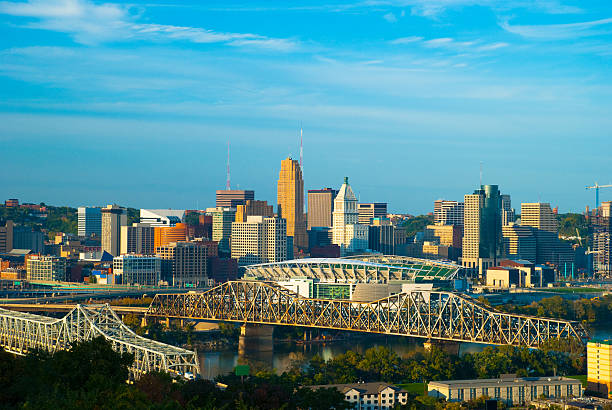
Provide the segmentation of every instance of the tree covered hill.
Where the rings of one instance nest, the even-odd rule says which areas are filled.
[[[0,204],[0,224],[10,219],[17,225],[27,226],[45,232],[52,233],[63,232],[69,234],[77,235],[78,225],[77,212],[77,208],[63,206],[59,207],[48,205],[41,203],[39,210],[24,206],[16,207],[6,207]],[[139,209],[127,208],[128,220],[128,224],[139,221]]]

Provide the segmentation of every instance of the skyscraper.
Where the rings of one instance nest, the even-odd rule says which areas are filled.
[[[333,238],[332,242],[340,247],[341,256],[365,250],[368,246],[368,226],[359,224],[358,222],[357,199],[348,182],[348,177],[345,177],[344,182],[337,195],[334,201],[333,222]]]
[[[562,268],[570,267],[574,262],[574,252],[570,245],[559,240],[558,235],[558,223],[549,203],[521,203],[521,225],[531,227],[534,231],[536,239],[536,263],[541,264],[552,264]]]
[[[373,218],[387,218],[387,203],[358,203],[358,223],[365,225],[370,225]]]
[[[332,217],[335,196],[338,194],[338,191],[331,188],[324,188],[317,190],[308,190],[308,214],[307,218],[308,226],[308,230],[314,227],[332,227],[333,222]]]
[[[78,237],[88,237],[93,234],[99,237],[101,236],[102,224],[101,207],[79,207],[77,212],[78,220]]]
[[[484,185],[473,193],[464,196],[464,233],[462,251],[462,266],[471,273],[482,277],[488,267],[495,266],[497,260],[503,256],[503,245],[501,215],[501,196],[497,185]]]
[[[529,261],[535,264],[536,260],[536,248],[537,243],[533,228],[526,226],[519,225],[512,223],[503,226],[502,229],[505,256],[512,259],[520,259]]]
[[[120,244],[121,238],[121,227],[127,225],[127,216],[126,209],[115,205],[109,205],[101,210],[102,216],[102,224],[101,243],[102,251],[105,251],[114,256],[118,256],[121,248]]]
[[[589,228],[592,237],[593,255],[593,268],[595,273],[602,275],[609,276],[612,272],[612,202],[602,202],[591,219]]]
[[[302,173],[298,161],[288,158],[281,162],[281,169],[279,175],[277,192],[278,216],[286,220],[287,232],[287,236],[293,237],[293,242],[295,248],[302,249],[306,249],[308,245],[308,241],[306,231],[306,222],[304,212],[304,183],[302,177]]]
[[[121,243],[120,254],[132,254],[153,255],[155,251],[154,241],[155,237],[154,233],[156,228],[147,224],[141,223],[133,223],[132,226],[121,226]]]
[[[502,226],[508,225],[515,222],[515,214],[514,210],[511,205],[511,199],[510,195],[501,195],[501,205],[502,211],[501,209],[502,215],[501,214],[502,222]]]
[[[521,225],[528,226],[541,230],[551,232],[557,234],[558,232],[558,223],[549,203],[521,203]]]
[[[207,273],[208,248],[189,242],[174,242],[158,247],[156,251],[157,256],[162,259],[162,272],[166,266],[170,270],[165,272],[168,276],[163,279],[168,281],[172,286],[182,287],[189,286],[195,286],[197,287],[206,285]]]
[[[12,220],[7,220],[4,224],[4,226],[0,226],[0,253],[10,252],[13,248],[13,238],[14,224]]]
[[[218,249],[221,254],[229,254],[230,250],[231,224],[235,221],[235,216],[236,210],[233,208],[216,207],[210,211],[213,217],[212,236],[212,240],[218,242]]]
[[[455,201],[443,200],[436,200],[434,203],[434,224],[439,225],[452,225],[463,226],[464,222],[464,203]]]
[[[287,242],[286,223],[284,218],[256,216],[248,216],[246,221],[232,223],[231,244],[231,258],[238,260],[239,265],[246,265],[260,263],[266,263],[279,262],[287,259]]]
[[[245,205],[247,200],[254,200],[254,190],[216,190],[216,207],[230,207],[234,208],[238,205]]]

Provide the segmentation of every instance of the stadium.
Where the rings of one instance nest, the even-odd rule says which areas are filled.
[[[250,265],[245,267],[245,278],[254,279],[280,281],[301,278],[316,279],[321,282],[344,283],[388,283],[392,281],[403,281],[414,282],[448,280],[455,278],[461,266],[449,262],[414,258],[401,256],[370,255],[339,258],[310,258],[290,260],[279,262]]]

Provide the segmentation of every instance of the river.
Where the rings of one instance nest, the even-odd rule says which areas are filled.
[[[272,351],[256,352],[251,352],[247,355],[240,355],[237,348],[211,352],[202,352],[199,356],[202,377],[212,379],[218,375],[233,372],[236,364],[249,363],[251,367],[273,369],[278,373],[288,370],[295,360],[303,361],[308,360],[318,353],[324,360],[328,360],[349,350],[363,353],[369,348],[377,346],[385,346],[402,356],[419,349],[423,350],[423,341],[399,336],[381,337],[361,337],[354,339],[322,343],[300,344],[293,342],[287,342],[275,343]],[[459,354],[479,351],[483,349],[485,345],[464,343],[460,345]]]
[[[318,354],[326,361],[349,350],[362,353],[369,348],[377,346],[385,346],[402,356],[419,349],[423,349],[423,340],[398,336],[356,337],[347,340],[341,340],[325,343],[300,344],[293,342],[287,342],[275,343],[272,350],[263,352],[252,352],[247,355],[240,355],[237,348],[230,348],[221,351],[207,352],[201,352],[199,356],[201,371],[203,378],[212,379],[221,374],[226,374],[232,372],[237,364],[248,363],[251,367],[273,369],[278,373],[288,370],[294,360],[306,361]],[[459,355],[481,351],[487,345],[470,343],[461,343],[459,349]],[[612,339],[612,329],[595,329],[591,336],[596,339]]]

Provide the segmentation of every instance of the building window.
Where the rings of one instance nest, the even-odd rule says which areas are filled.
[[[482,392],[483,396],[487,396],[488,398],[488,387],[487,389],[486,387],[482,389]]]
[[[472,400],[476,398],[476,389],[474,388],[470,388],[470,399]]]
[[[500,397],[500,389],[499,387],[495,387],[494,390],[494,395],[495,397],[493,398],[499,399]]]

